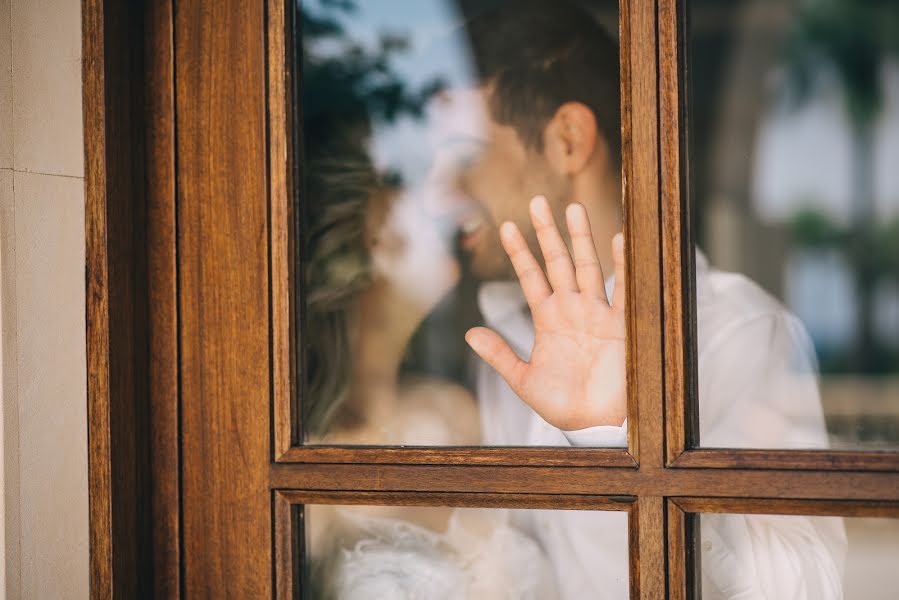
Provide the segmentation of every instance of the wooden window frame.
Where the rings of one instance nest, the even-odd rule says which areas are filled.
[[[303,506],[312,504],[466,507],[555,510],[589,510],[620,511],[628,513],[629,536],[636,535],[636,524],[639,508],[635,498],[624,496],[598,496],[592,495],[560,496],[548,494],[509,494],[401,492],[388,493],[290,490],[275,490],[273,498],[275,528],[276,596],[277,600],[292,600],[300,595],[302,583],[296,574],[303,571],[304,541],[299,536],[303,514]],[[636,580],[634,571],[639,563],[635,561],[629,561],[630,581]]]
[[[704,448],[699,445],[699,409],[694,341],[696,337],[696,301],[693,227],[689,194],[690,184],[687,163],[688,114],[686,108],[689,102],[685,73],[687,68],[684,50],[688,44],[686,26],[686,0],[659,0],[659,111],[661,170],[661,190],[662,252],[665,326],[665,373],[668,417],[666,427],[666,464],[671,467],[834,470],[899,471],[899,451],[802,450],[761,450]]]
[[[106,0],[84,0],[84,101],[86,171],[87,305],[91,595],[96,598],[133,597],[136,589],[161,597],[242,595],[292,597],[300,549],[295,538],[297,506],[307,503],[344,503],[615,509],[629,511],[631,597],[638,598],[685,597],[691,515],[698,511],[899,516],[899,453],[727,450],[695,448],[695,388],[692,244],[683,160],[682,22],[678,0],[620,0],[623,168],[628,263],[628,450],[544,448],[400,448],[302,447],[291,428],[297,356],[293,355],[293,185],[290,12],[285,0],[139,3],[131,13]]]
[[[628,448],[495,447],[406,447],[334,445],[302,445],[299,399],[303,395],[302,382],[297,381],[302,361],[295,351],[302,338],[303,307],[294,303],[300,295],[294,268],[303,260],[294,243],[302,234],[302,226],[293,209],[298,197],[293,186],[297,174],[291,148],[296,144],[294,123],[300,121],[289,108],[297,109],[292,99],[299,93],[289,65],[299,59],[291,53],[294,10],[287,10],[280,19],[289,24],[283,32],[278,28],[269,28],[268,39],[270,179],[270,239],[272,278],[271,291],[274,382],[273,386],[274,460],[279,463],[447,464],[457,463],[512,466],[519,465],[594,466],[628,468],[637,468],[638,414],[634,402],[628,402]],[[631,87],[628,53],[621,51],[621,94],[628,94]],[[620,19],[620,33],[623,49],[629,36],[629,19]],[[623,154],[627,154],[628,138],[624,134],[622,142]],[[624,105],[623,120],[631,118]],[[637,356],[632,344],[628,356]]]

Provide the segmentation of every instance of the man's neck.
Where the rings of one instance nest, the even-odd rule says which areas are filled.
[[[590,177],[584,177],[575,184],[575,197],[585,205],[588,215],[598,257],[602,266],[604,276],[607,278],[613,274],[613,264],[611,248],[611,241],[613,237],[622,228],[621,217],[622,212],[621,201],[622,195],[620,175],[601,175],[597,174]]]

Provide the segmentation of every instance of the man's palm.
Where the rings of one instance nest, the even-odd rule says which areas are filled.
[[[613,254],[617,279],[611,305],[606,295],[602,271],[596,252],[585,209],[576,203],[568,207],[566,214],[574,252],[574,265],[544,197],[536,197],[531,204],[531,215],[545,261],[548,281],[515,224],[507,223],[501,227],[502,241],[515,269],[532,313],[535,329],[535,341],[529,362],[522,361],[498,334],[486,328],[474,328],[465,336],[472,348],[506,380],[515,393],[533,408],[544,420],[564,430],[575,430],[597,425],[621,425],[626,416],[624,286],[624,260],[623,239],[619,234],[613,241]]]

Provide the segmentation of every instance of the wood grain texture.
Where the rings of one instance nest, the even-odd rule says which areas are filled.
[[[665,469],[654,471],[641,465],[640,470],[573,467],[506,467],[471,465],[443,465],[277,464],[270,468],[270,484],[275,489],[323,490],[463,492],[626,495],[671,497],[682,496],[814,499],[899,500],[899,474],[884,472],[856,472],[712,469]]]
[[[585,466],[627,468],[635,468],[637,464],[633,456],[624,449],[596,449],[561,447],[426,447],[415,448],[407,447],[304,446],[291,448],[278,459],[283,463],[340,463],[363,464],[415,464],[430,465],[453,464],[525,466]]]
[[[149,312],[149,398],[150,456],[152,472],[151,496],[153,597],[161,600],[178,597],[180,590],[180,496],[178,360],[177,279],[176,250],[174,70],[173,7],[171,2],[148,2],[145,7],[145,48],[144,57],[147,86],[146,105],[148,117],[146,124],[147,140],[146,149],[148,291],[152,308]]]
[[[83,109],[85,148],[87,326],[88,464],[90,516],[90,585],[93,598],[130,598],[151,587],[152,524],[150,515],[149,384],[149,297],[147,291],[147,248],[145,168],[146,80],[144,76],[144,24],[142,11],[119,3],[94,1],[83,4]]]
[[[293,195],[291,181],[292,167],[288,150],[290,141],[288,107],[292,98],[290,82],[289,54],[286,44],[288,37],[288,17],[284,0],[267,0],[268,17],[267,22],[268,130],[270,258],[271,271],[272,383],[274,449],[276,460],[282,460],[284,455],[297,440],[293,433],[295,416],[292,407],[295,395],[291,357],[291,326],[292,302],[291,269],[292,257],[290,237]]]
[[[623,17],[627,19],[630,86],[628,92],[630,129],[629,158],[624,161],[627,169],[624,175],[627,203],[625,231],[627,245],[628,323],[629,352],[628,359],[628,379],[631,401],[635,403],[638,417],[636,426],[639,448],[638,461],[642,469],[659,469],[663,464],[663,446],[664,426],[662,405],[663,397],[662,311],[661,298],[657,131],[656,17],[654,2],[629,2]]]
[[[667,538],[665,524],[665,501],[661,496],[640,496],[630,516],[635,526],[631,527],[630,557],[632,578],[631,585],[631,598],[652,599],[665,598],[667,585],[666,554]]]
[[[699,449],[685,451],[674,460],[671,466],[679,468],[754,469],[828,470],[839,471],[884,471],[895,472],[899,471],[899,453],[889,452],[836,451],[812,450],[767,450],[745,449]]]
[[[536,494],[529,493],[517,494],[466,493],[460,492],[439,493],[419,492],[356,492],[309,490],[276,490],[276,496],[294,504],[365,505],[459,507],[504,508],[526,509],[630,511],[637,498],[628,496],[574,495]]]
[[[85,0],[82,5],[83,117],[85,156],[86,314],[88,437],[90,592],[92,598],[105,600],[113,598],[112,471],[110,449],[109,331],[109,303],[108,292],[105,153],[104,28],[102,0]]]
[[[665,362],[666,463],[670,464],[686,448],[691,446],[698,431],[695,342],[696,338],[694,256],[690,234],[692,221],[690,217],[686,172],[681,157],[686,144],[686,129],[680,129],[686,113],[682,101],[685,84],[681,66],[679,4],[676,0],[659,0],[658,28],[659,44],[659,96],[661,212]]]
[[[632,44],[631,39],[630,0],[619,0],[619,72],[621,83],[620,95],[621,99],[621,150],[622,172],[622,215],[626,232],[633,201],[630,182],[633,169],[633,144],[632,127],[633,115],[631,63]],[[637,458],[640,452],[638,431],[639,427],[639,413],[635,392],[636,371],[632,366],[636,350],[631,342],[626,347],[627,414],[628,428],[627,433],[629,454]],[[637,287],[632,283],[628,283],[626,293],[626,323],[628,340],[633,340],[635,312],[633,308],[634,291]],[[626,238],[626,261],[628,265],[632,264],[635,255],[632,243]],[[628,282],[630,282],[630,273],[628,273]]]
[[[798,500],[779,498],[703,498],[696,497],[692,498],[674,498],[670,501],[680,510],[686,513],[768,514],[785,515],[833,516],[873,518],[899,518],[899,502],[873,501],[816,501]]]
[[[665,566],[678,536],[684,549],[691,516],[665,497],[733,497],[831,500],[899,500],[899,475],[893,473],[829,472],[823,461],[799,473],[784,455],[778,469],[665,468],[688,445],[684,428],[689,408],[691,379],[690,254],[685,248],[687,212],[681,183],[676,3],[621,1],[623,177],[628,261],[628,319],[629,451],[540,448],[383,448],[298,446],[292,316],[297,309],[292,228],[290,79],[284,5],[267,0],[267,31],[254,7],[209,7],[190,2],[178,5],[179,203],[182,329],[185,556],[185,590],[213,595],[224,592],[221,582],[241,564],[235,595],[264,593],[267,561],[275,560],[274,587],[279,599],[299,595],[298,504],[319,503],[567,508],[613,506],[630,511],[632,597],[659,598],[690,574],[684,561]],[[222,98],[234,99],[238,79],[221,65],[241,74],[239,105],[224,107]],[[273,445],[269,445],[268,415],[272,418]],[[260,117],[260,107],[267,107],[267,122]],[[666,524],[673,510],[679,519]],[[259,147],[266,132],[268,147]]]
[[[270,391],[269,252],[266,144],[265,4],[229,0],[213,3],[186,0],[176,3],[175,28],[177,143],[178,260],[180,287],[183,591],[188,598],[263,598],[272,596],[272,514],[266,467],[270,458]]]
[[[298,577],[300,570],[299,566],[298,545],[299,524],[294,517],[294,507],[288,495],[275,491],[273,495],[273,506],[275,561],[274,569],[275,573],[275,599],[280,600],[293,600],[300,597]]]
[[[687,515],[675,502],[667,501],[668,521],[668,547],[667,551],[668,567],[668,600],[685,600],[689,597],[688,590],[692,590],[696,587],[687,582],[687,578],[692,576],[692,570],[687,558]]]

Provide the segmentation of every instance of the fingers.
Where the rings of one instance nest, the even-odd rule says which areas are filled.
[[[568,249],[557,227],[549,205],[545,197],[536,195],[532,200],[530,206],[531,217],[536,231],[539,244],[543,255],[550,284],[553,290],[558,291],[566,290],[571,291],[578,291],[574,269]]]
[[[625,307],[626,290],[625,279],[626,274],[625,259],[624,237],[622,233],[618,233],[613,237],[612,244],[612,250],[615,273],[615,281],[612,302],[612,307],[623,311]]]
[[[596,251],[587,213],[585,207],[578,203],[571,203],[566,210],[566,220],[573,247],[574,261],[577,283],[581,292],[608,302],[602,269]]]
[[[510,222],[505,222],[500,229],[500,235],[503,246],[509,256],[528,304],[532,311],[544,300],[551,295],[552,291],[545,277],[542,269],[528,247],[526,242],[517,226]]]
[[[527,363],[521,360],[506,342],[495,331],[482,327],[471,328],[464,337],[472,349],[502,377],[517,394],[520,389]]]

